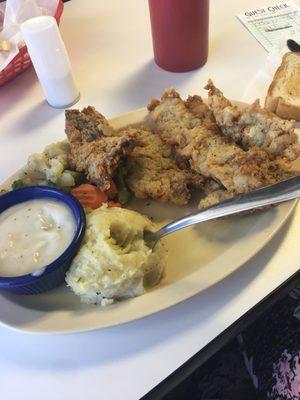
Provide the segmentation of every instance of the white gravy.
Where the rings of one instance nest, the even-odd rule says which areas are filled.
[[[75,222],[71,211],[68,206],[61,202],[45,198],[27,201],[11,207],[0,214],[0,277],[12,277],[30,274],[37,276],[43,273],[45,267],[60,256],[69,245],[74,237],[75,229]]]

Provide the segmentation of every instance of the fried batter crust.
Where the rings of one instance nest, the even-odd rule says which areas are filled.
[[[183,205],[187,203],[191,196],[191,187],[201,187],[204,179],[201,175],[180,168],[172,156],[172,148],[170,144],[163,142],[159,134],[157,134],[145,127],[139,128],[129,128],[122,130],[122,134],[135,136],[138,140],[139,144],[132,149],[127,158],[127,163],[129,166],[129,173],[127,181],[130,188],[138,198],[149,198],[165,202],[171,202],[177,205]]]
[[[118,166],[136,142],[136,137],[125,133],[121,134],[115,132],[103,115],[98,112],[92,107],[89,106],[81,111],[77,110],[66,110],[65,114],[66,118],[66,122],[65,131],[69,140],[71,149],[70,162],[72,166],[76,171],[83,172],[88,180],[92,183],[96,184],[101,190],[105,190],[109,189],[113,176]]]
[[[229,191],[235,193],[244,193],[259,187],[263,185],[266,180],[264,163],[265,161],[259,149],[252,149],[248,152],[246,152],[231,141],[225,138],[216,131],[215,127],[211,127],[207,122],[209,118],[198,118],[191,111],[191,103],[188,107],[173,88],[171,88],[164,92],[160,102],[157,100],[152,101],[148,107],[150,113],[150,117],[165,141],[169,142],[176,145],[179,155],[188,159],[190,165],[193,170],[207,177],[212,178],[222,185]]]
[[[297,171],[292,171],[290,164],[286,159],[278,158],[273,161],[269,160],[269,155],[265,150],[258,147],[249,145],[250,154],[253,154],[253,160],[263,167],[265,179],[264,184],[267,185],[275,183],[297,174]],[[226,199],[234,197],[234,193],[227,190],[221,185],[209,178],[205,183],[203,188],[205,195],[201,200],[199,204],[199,208],[204,208],[212,205]],[[201,97],[197,96],[189,96],[188,100],[185,103],[189,109],[196,117],[201,119],[217,133],[222,134],[219,127],[216,124],[214,116],[211,110],[203,101]],[[231,137],[238,145],[238,140],[235,136]],[[223,102],[227,102],[226,98]]]
[[[290,121],[284,120],[272,113],[260,107],[259,100],[257,100],[251,105],[242,110],[233,105],[229,100],[225,98],[222,92],[214,86],[213,82],[210,79],[205,87],[208,91],[208,103],[212,110],[215,118],[224,136],[232,139],[246,150],[252,147],[257,146],[266,151],[270,158],[274,159],[278,157],[281,157],[291,161],[296,159],[300,154],[300,148],[295,130],[295,121]]]

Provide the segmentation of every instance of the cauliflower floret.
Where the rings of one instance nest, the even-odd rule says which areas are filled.
[[[68,167],[68,157],[70,153],[70,146],[68,142],[66,141],[63,141],[55,143],[49,145],[44,149],[44,153],[46,157],[50,159],[54,158],[57,160],[66,168]]]
[[[75,186],[76,182],[75,179],[76,173],[73,172],[73,171],[69,171],[67,170],[63,172],[62,173],[57,179],[56,182],[56,186],[64,188],[71,187]]]
[[[34,184],[39,181],[45,180],[46,178],[46,171],[49,167],[49,164],[47,159],[43,153],[37,153],[30,155],[28,158],[27,164],[25,167],[24,172],[24,176],[26,183],[30,183]]]
[[[58,178],[61,176],[65,169],[65,166],[59,161],[55,158],[52,158],[47,160],[49,164],[49,168],[45,170],[45,173],[46,179],[54,183],[57,183]],[[43,156],[46,158],[46,155]]]
[[[42,153],[37,153],[30,155],[23,173],[23,179],[26,185],[37,185],[53,183],[55,185],[61,188],[69,188],[75,186],[75,178],[76,172],[66,170],[68,167],[68,157],[70,150],[68,142],[64,141],[48,145]]]

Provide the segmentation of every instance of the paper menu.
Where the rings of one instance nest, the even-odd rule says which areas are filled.
[[[296,39],[300,37],[300,7],[292,1],[288,1],[286,2],[276,3],[243,12],[237,15],[238,18],[242,23],[264,47],[268,51],[270,51],[277,47],[281,47],[285,43],[287,39]]]

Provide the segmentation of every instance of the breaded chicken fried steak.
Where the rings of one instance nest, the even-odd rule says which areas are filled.
[[[175,90],[172,88],[163,93],[160,103],[156,100],[151,102],[148,107],[150,112],[150,117],[163,138],[170,143],[176,145],[177,151],[180,156],[187,159],[192,169],[208,178],[214,179],[226,188],[226,189],[235,193],[243,193],[248,192],[265,184],[267,180],[265,169],[265,160],[261,158],[261,154],[256,151],[246,152],[233,142],[224,137],[216,130],[216,126],[208,126],[206,117],[202,118],[195,115],[191,112]]]
[[[300,148],[295,131],[295,121],[289,121],[281,119],[276,115],[260,107],[258,99],[251,105],[242,110],[232,104],[229,100],[225,98],[222,92],[214,86],[213,82],[210,79],[205,87],[208,91],[208,103],[212,111],[216,121],[224,136],[231,138],[242,146],[246,150],[252,147],[257,146],[266,151],[270,158],[282,157],[288,160],[294,160],[300,156]]]
[[[113,176],[118,166],[136,142],[135,136],[124,133],[121,135],[111,127],[103,115],[98,112],[92,107],[89,106],[81,111],[77,110],[66,110],[66,123],[65,130],[70,144],[71,150],[70,162],[75,169],[79,172],[83,172],[88,180],[100,187],[101,191],[109,189]]]
[[[298,173],[291,168],[291,162],[299,157],[300,150],[294,121],[286,121],[260,107],[258,101],[242,109],[233,105],[213,83],[210,79],[205,89],[208,89],[208,101],[204,102],[199,95],[189,96],[185,102],[173,88],[167,89],[162,95],[161,100],[152,100],[148,106],[148,126],[126,127],[118,131],[113,129],[103,115],[90,106],[81,110],[66,110],[66,132],[71,148],[70,160],[73,167],[79,172],[83,172],[87,180],[104,190],[108,189],[120,165],[124,166],[128,174],[124,178],[127,185],[137,198],[150,199],[182,205],[187,204],[191,198],[193,190],[197,190],[200,201],[199,208],[210,206],[218,202],[288,178]]]
[[[153,132],[149,129],[145,127],[139,128],[130,128],[122,130],[122,134],[129,135],[134,135],[138,140],[139,144],[130,151],[127,160],[129,167],[129,173],[127,181],[130,188],[137,198],[149,198],[181,205],[187,204],[191,197],[191,193],[190,189],[193,187],[197,188],[201,187],[204,180],[202,176],[187,169],[180,168],[172,156],[172,146],[168,143],[164,143],[160,135]]]

